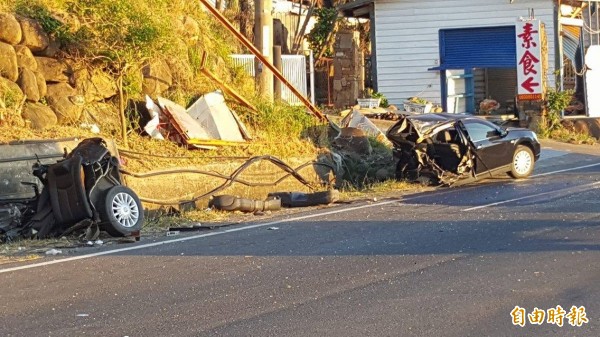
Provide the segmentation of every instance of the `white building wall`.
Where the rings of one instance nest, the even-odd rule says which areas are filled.
[[[554,86],[554,68],[555,64],[554,53],[555,48],[554,19],[554,0],[515,0],[512,4],[507,0],[375,0],[375,17],[378,91],[384,94],[392,104],[401,104],[407,97],[416,96],[425,98],[436,103],[441,103],[440,90],[440,77],[438,71],[426,70],[439,65],[439,29],[483,27],[514,25],[518,17],[528,17],[528,9],[533,7],[536,17],[545,23],[549,49],[548,72],[549,85]]]

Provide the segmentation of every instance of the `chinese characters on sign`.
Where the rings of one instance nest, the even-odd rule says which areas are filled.
[[[573,305],[567,313],[559,304],[554,308],[543,310],[536,307],[528,315],[526,309],[515,305],[515,308],[510,313],[512,320],[512,324],[516,326],[524,327],[528,322],[533,325],[541,325],[544,323],[556,325],[562,328],[565,323],[575,327],[580,327],[585,323],[589,322],[584,306],[577,307]]]
[[[542,75],[543,77],[541,46],[541,32],[539,20],[518,20],[516,26],[517,62],[518,100],[539,100],[543,99],[543,88]]]

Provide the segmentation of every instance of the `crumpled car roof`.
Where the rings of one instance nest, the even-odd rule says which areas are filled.
[[[471,115],[461,114],[437,113],[430,113],[426,114],[421,114],[409,115],[405,118],[410,121],[413,126],[420,135],[422,135],[432,128],[436,126],[444,123],[472,117]]]

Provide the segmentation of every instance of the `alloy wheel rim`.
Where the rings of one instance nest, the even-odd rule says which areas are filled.
[[[518,174],[523,175],[527,173],[530,170],[532,162],[532,158],[531,157],[527,151],[520,151],[515,155],[514,160],[514,166],[515,170]]]
[[[112,201],[112,210],[114,217],[121,226],[128,228],[135,226],[138,221],[139,217],[139,209],[135,200],[130,194],[121,192],[115,195]]]

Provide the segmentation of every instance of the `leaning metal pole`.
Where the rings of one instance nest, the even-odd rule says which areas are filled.
[[[309,111],[322,121],[327,121],[327,118],[319,110],[316,106],[315,106],[290,83],[272,63],[268,62],[257,48],[244,36],[218,11],[206,0],[198,0],[238,39],[246,47],[268,68],[272,71],[273,75],[279,79],[283,84],[291,90],[294,95],[298,97],[303,104],[307,107]]]

